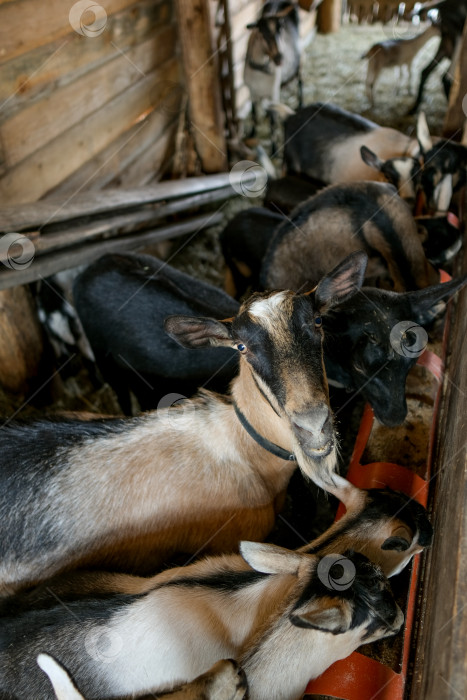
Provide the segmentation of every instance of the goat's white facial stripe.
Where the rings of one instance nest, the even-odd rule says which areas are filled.
[[[452,196],[453,187],[452,180],[452,174],[448,174],[444,176],[436,187],[433,195],[434,203],[438,212],[443,212],[448,210],[449,206]]]
[[[392,162],[395,169],[399,175],[401,183],[405,183],[411,181],[413,166],[414,168],[414,159],[410,158],[403,158],[399,159],[394,159]]]
[[[252,303],[249,309],[250,314],[260,319],[264,319],[266,318],[270,319],[274,316],[286,297],[286,292],[278,292],[265,299],[261,299]]]

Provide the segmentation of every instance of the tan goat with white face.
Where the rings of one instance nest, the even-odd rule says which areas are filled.
[[[322,279],[312,294],[297,294],[287,291],[256,295],[242,305],[236,318],[222,322],[207,318],[171,317],[166,321],[169,334],[188,347],[221,346],[236,348],[241,356],[240,371],[232,386],[231,398],[205,391],[177,408],[149,412],[132,419],[64,420],[41,420],[26,424],[8,423],[0,432],[3,467],[0,476],[0,517],[5,526],[0,545],[0,592],[8,593],[63,570],[92,565],[127,571],[150,572],[174,552],[236,551],[240,538],[263,539],[272,528],[279,503],[296,466],[323,488],[332,487],[336,460],[335,437],[322,356],[321,314],[358,290],[365,272],[366,254],[357,251]]]

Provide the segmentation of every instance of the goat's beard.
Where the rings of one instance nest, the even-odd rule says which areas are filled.
[[[296,439],[293,442],[293,449],[298,465],[303,473],[317,485],[323,489],[328,490],[328,488],[335,489],[335,484],[332,477],[336,473],[337,463],[337,451],[335,438],[333,438],[331,449],[321,457],[319,454],[311,455],[305,452]]]

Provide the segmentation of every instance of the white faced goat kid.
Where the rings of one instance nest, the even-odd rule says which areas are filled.
[[[173,688],[176,684],[192,680],[222,658],[235,658],[246,673],[250,700],[296,700],[303,693],[309,679],[316,677],[337,660],[346,657],[360,645],[397,633],[403,623],[403,615],[380,568],[362,555],[351,550],[322,556],[288,550],[269,544],[243,542],[240,547],[241,555],[211,557],[188,566],[166,571],[150,579],[101,573],[99,591],[79,584],[74,593],[55,580],[31,593],[28,605],[28,596],[20,596],[1,621],[0,656],[0,693],[13,694],[17,700],[28,700],[32,697],[47,700],[53,697],[48,681],[35,663],[38,653],[45,652],[61,660],[85,696],[98,697],[133,695]]]

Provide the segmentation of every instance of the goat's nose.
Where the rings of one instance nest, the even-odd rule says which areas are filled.
[[[318,435],[325,431],[326,425],[330,420],[331,418],[329,407],[325,404],[320,404],[309,409],[306,413],[298,414],[294,416],[294,422],[298,427]]]

